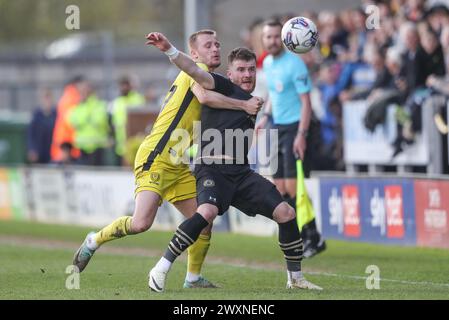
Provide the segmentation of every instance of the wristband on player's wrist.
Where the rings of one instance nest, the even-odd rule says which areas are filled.
[[[267,112],[263,113],[263,116],[265,116],[269,119],[273,116],[269,113],[265,113]]]
[[[298,129],[298,130],[297,134],[302,136],[307,137],[308,135],[308,130]]]
[[[165,51],[164,53],[172,60],[177,58],[179,54],[179,52],[177,48],[172,45],[169,50]]]

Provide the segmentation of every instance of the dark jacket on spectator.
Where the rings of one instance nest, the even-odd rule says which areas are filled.
[[[446,72],[444,54],[441,45],[437,45],[439,46],[431,53],[430,54],[426,53],[427,58],[426,58],[425,62],[425,66],[424,70],[426,71],[426,77],[432,74],[436,75],[437,76],[444,76]]]
[[[367,98],[372,91],[376,89],[395,88],[393,76],[390,73],[386,67],[384,67],[377,75],[375,81],[372,86],[368,89],[361,92],[355,94],[352,98],[354,100],[363,99]]]
[[[56,115],[56,110],[54,107],[49,114],[45,114],[43,110],[39,108],[34,113],[30,124],[28,130],[27,134],[28,150],[36,152],[38,155],[38,163],[50,163],[50,150],[52,141],[53,131],[55,123]]]
[[[428,75],[428,73],[425,68],[426,66],[426,59],[428,59],[427,55],[422,48],[423,47],[419,47],[414,54],[408,51],[403,54],[403,66],[405,77],[407,84],[407,94],[411,93],[414,89],[418,87],[425,86],[425,82]]]

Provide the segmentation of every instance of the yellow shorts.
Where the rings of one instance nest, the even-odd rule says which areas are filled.
[[[196,197],[196,181],[189,167],[185,164],[175,165],[156,159],[152,164],[149,170],[145,171],[140,168],[135,171],[135,183],[136,181],[135,195],[144,190],[155,192],[161,196],[161,198],[173,203],[183,200],[194,198]]]

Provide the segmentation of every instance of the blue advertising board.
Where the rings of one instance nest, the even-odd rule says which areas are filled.
[[[359,178],[320,178],[320,183],[322,231],[325,238],[330,238],[390,244],[411,245],[416,245],[416,229],[414,192],[412,179]]]

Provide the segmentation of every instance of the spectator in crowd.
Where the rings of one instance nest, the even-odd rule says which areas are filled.
[[[376,90],[379,89],[388,87],[391,85],[392,77],[386,65],[385,57],[381,51],[371,46],[369,54],[367,52],[367,60],[372,68],[376,74],[375,81],[368,89],[357,92],[353,92],[350,90],[348,90],[341,92],[340,97],[341,103],[349,100],[354,100],[365,99],[372,100],[377,94]]]
[[[104,152],[109,142],[109,127],[106,103],[97,97],[90,83],[85,83],[80,88],[81,103],[74,108],[69,115],[69,122],[75,130],[74,139],[76,147],[81,150],[81,164],[95,166],[100,166],[104,164]]]
[[[62,96],[58,102],[57,111],[57,116],[54,129],[51,150],[51,157],[52,161],[59,161],[61,158],[61,152],[60,148],[61,144],[65,142],[74,143],[74,128],[69,124],[68,115],[80,102],[80,95],[79,91],[81,87],[85,85],[85,79],[81,76],[75,76],[65,87]],[[79,158],[80,154],[79,150],[74,148],[72,151],[72,157]]]
[[[340,91],[337,80],[338,80],[338,72],[337,65],[330,61],[323,64],[320,69],[319,78],[317,85],[320,93],[321,102],[321,106],[323,110],[323,115],[320,119],[321,139],[321,146],[317,151],[316,149],[312,152],[319,152],[319,156],[317,160],[320,165],[317,169],[320,170],[331,170],[342,169],[343,165],[341,159],[342,153],[341,134],[342,136],[341,120],[342,114],[341,109],[341,105],[338,99]]]
[[[422,23],[418,29],[420,41],[420,45],[422,49],[422,58],[415,63],[417,63],[416,67],[419,68],[422,75],[416,79],[416,85],[413,91],[409,91],[409,95],[405,104],[404,117],[403,121],[399,121],[401,131],[398,135],[398,139],[406,140],[413,143],[415,134],[421,131],[422,123],[422,113],[421,106],[423,105],[425,100],[431,96],[434,93],[426,87],[426,82],[429,76],[445,76],[445,65],[443,51],[441,46],[435,33],[428,27],[427,23]]]
[[[425,0],[409,0],[404,3],[402,7],[405,15],[408,20],[414,22],[418,22],[423,19],[425,11],[424,8]]]
[[[371,34],[370,41],[370,45],[375,47],[385,56],[386,51],[389,47],[393,46],[393,42],[395,37],[395,28],[394,24],[395,22],[393,18],[386,17],[382,19],[382,27],[378,29],[373,30]]]
[[[367,112],[364,118],[364,126],[370,131],[374,131],[376,126],[384,123],[386,117],[387,107],[391,104],[402,106],[407,98],[405,74],[403,66],[403,59],[399,48],[392,47],[387,50],[385,61],[386,68],[384,81],[379,81],[378,86],[368,95],[367,99],[368,107]],[[404,140],[401,135],[399,139],[398,137],[393,144],[394,150],[393,156],[395,156],[403,151],[402,146],[403,142],[410,143],[412,142]]]
[[[447,73],[446,72],[445,60],[442,46],[439,42],[437,34],[425,23],[421,31],[420,35],[422,46],[426,54],[425,64],[424,66],[425,72],[425,77],[427,81],[428,75],[443,76]]]
[[[366,27],[366,21],[367,17],[363,8],[359,8],[352,10],[351,16],[354,21],[355,31],[354,35],[356,40],[356,54],[357,60],[361,60],[363,53],[364,48],[366,44],[367,40],[368,31]]]
[[[426,83],[427,86],[442,94],[449,96],[449,24],[442,29],[441,36],[441,42],[443,55],[444,55],[446,71],[445,76],[439,76],[436,74],[431,75],[427,78]]]
[[[60,147],[61,151],[61,157],[59,161],[52,162],[53,164],[62,166],[69,165],[73,165],[80,164],[79,159],[77,159],[72,156],[72,152],[73,146],[72,144],[68,142],[63,142]]]
[[[425,68],[426,62],[426,55],[420,43],[420,38],[416,25],[410,22],[407,23],[402,25],[400,31],[400,38],[403,44],[405,44],[405,51],[402,58],[404,62],[405,81],[402,85],[406,90],[409,95],[415,88],[425,86],[426,72]]]
[[[320,50],[322,55],[324,59],[328,59],[332,60],[336,59],[337,55],[344,50],[348,50],[348,33],[342,26],[340,19],[336,13],[326,11],[322,11],[318,16],[320,28]]]
[[[438,2],[430,8],[426,13],[426,18],[430,25],[430,26],[435,33],[440,36],[444,27],[445,26],[449,25],[449,9],[446,4],[442,2]]]
[[[393,148],[392,159],[403,151],[405,144],[413,144],[412,129],[412,122],[406,105],[412,103],[410,98],[415,92],[415,90],[420,90],[424,87],[427,74],[425,67],[427,55],[422,47],[417,26],[415,23],[409,21],[401,25],[399,33],[399,42],[403,45],[405,50],[402,55],[401,59],[403,63],[401,72],[404,76],[395,79],[395,85],[399,91],[393,93],[393,98],[396,98],[395,93],[400,93],[398,102],[392,99],[387,100],[390,96],[384,98],[384,107],[388,106],[385,102],[399,104],[396,112],[397,124],[397,136],[392,144]]]
[[[112,112],[112,122],[115,139],[115,153],[117,158],[117,162],[122,165],[126,164],[123,157],[126,151],[127,131],[127,113],[129,108],[142,107],[145,105],[145,97],[133,89],[130,78],[125,76],[119,80],[120,96],[113,101]]]
[[[391,0],[390,3],[390,8],[392,12],[394,15],[398,15],[400,12],[403,5],[405,1],[406,0]]]
[[[339,19],[341,21],[342,27],[348,34],[348,36],[352,35],[355,31],[355,27],[354,22],[351,17],[351,10],[342,10],[342,11],[338,13]],[[316,21],[318,20],[313,20]]]
[[[51,91],[48,89],[43,89],[40,93],[40,106],[34,111],[31,122],[28,128],[27,134],[28,148],[27,156],[30,163],[34,163],[45,164],[49,163],[51,159],[50,154],[52,139],[56,118],[56,107],[55,107]]]

